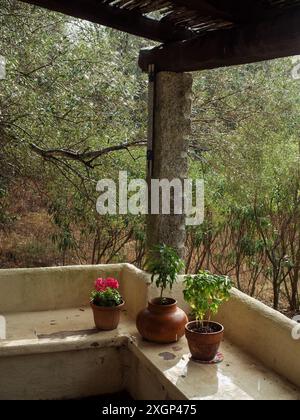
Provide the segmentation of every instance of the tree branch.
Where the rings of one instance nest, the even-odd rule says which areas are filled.
[[[63,149],[48,149],[46,150],[41,148],[34,143],[30,143],[31,150],[46,160],[50,160],[60,158],[64,158],[68,160],[78,161],[91,168],[93,167],[92,162],[100,157],[110,153],[123,150],[127,150],[134,147],[145,147],[147,143],[144,141],[136,141],[134,142],[129,142],[117,145],[110,146],[99,150],[94,151],[90,151],[80,152],[71,150]]]
[[[41,157],[46,160],[59,160],[59,158],[63,158],[69,160],[77,161],[83,164],[89,168],[94,169],[97,165],[92,164],[95,160],[103,156],[113,152],[124,150],[129,150],[130,148],[143,147],[147,146],[147,141],[134,141],[136,142],[125,143],[104,148],[99,150],[93,151],[80,152],[71,150],[63,149],[49,149],[45,150],[33,143],[29,144],[31,150]],[[203,146],[191,143],[188,147],[196,153],[201,153],[208,152],[210,149]]]

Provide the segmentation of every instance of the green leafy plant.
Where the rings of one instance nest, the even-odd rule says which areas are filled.
[[[187,276],[184,282],[185,286],[184,295],[185,300],[191,307],[192,313],[196,318],[196,320],[202,322],[206,319],[210,321],[212,316],[217,313],[221,304],[230,298],[230,291],[233,285],[231,279],[227,276],[215,275],[206,271],[201,271],[196,276]]]
[[[168,287],[172,289],[175,282],[178,274],[182,271],[185,265],[178,255],[175,249],[164,244],[160,245],[157,245],[152,248],[150,252],[150,255],[147,261],[146,266],[146,270],[152,274],[151,281],[156,284],[157,287],[161,289],[160,299],[162,304],[164,304],[166,300],[163,296],[164,290]]]
[[[110,307],[119,306],[122,302],[122,298],[118,290],[108,288],[106,291],[102,292],[97,291],[93,291],[91,295],[91,299],[94,304],[94,305],[102,307]]]

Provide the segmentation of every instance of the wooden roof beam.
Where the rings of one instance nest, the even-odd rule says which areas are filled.
[[[194,36],[193,32],[187,29],[176,27],[170,23],[166,22],[161,22],[147,17],[137,12],[110,6],[98,0],[21,0],[21,1],[74,17],[86,20],[106,26],[138,36],[159,42],[166,43],[176,40],[188,39]]]
[[[220,9],[216,7],[208,0],[172,0],[172,4],[173,3],[177,6],[196,11],[204,17],[212,17],[218,19],[227,20],[231,20],[232,16],[227,12],[223,9]]]
[[[239,23],[249,23],[255,21],[261,21],[278,15],[282,13],[282,9],[267,7],[258,0],[171,0],[177,6],[184,7],[191,10],[197,11],[201,15],[205,17],[210,17],[227,21],[238,24]]]
[[[213,7],[220,13],[227,13],[235,23],[248,23],[256,21],[261,21],[266,19],[271,18],[281,13],[280,9],[269,7],[263,4],[261,0],[203,0],[208,3]]]
[[[140,52],[139,65],[143,71],[147,71],[149,65],[155,65],[156,71],[168,71],[179,72],[203,70],[262,61],[272,59],[300,54],[300,7],[289,9],[279,16],[268,21],[243,25],[235,28],[217,31],[213,31],[206,34],[190,40],[160,46],[150,50],[145,49]]]

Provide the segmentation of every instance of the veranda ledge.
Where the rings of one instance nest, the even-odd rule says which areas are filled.
[[[285,399],[300,400],[300,380],[299,341],[292,338],[292,332],[297,324],[259,302],[233,289],[230,300],[221,307],[217,320],[225,326],[226,336],[220,347],[226,358],[222,364],[211,366],[201,365],[191,361],[187,343],[184,337],[177,344],[161,345],[143,341],[136,330],[135,319],[138,313],[157,292],[151,285],[150,275],[128,264],[85,266],[33,269],[0,270],[0,312],[5,318],[7,326],[7,338],[0,342],[0,399],[71,399],[117,392],[126,389],[136,399],[199,399],[272,400]],[[126,303],[118,329],[106,332],[96,330],[89,302],[89,293],[97,276],[117,276],[120,280],[120,291]],[[190,311],[183,299],[183,277],[179,277],[178,283],[174,285],[172,295],[183,309]],[[66,293],[71,285],[78,292],[71,296]]]

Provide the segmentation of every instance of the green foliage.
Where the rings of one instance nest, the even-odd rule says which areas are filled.
[[[227,276],[215,275],[205,271],[201,271],[200,273],[194,276],[187,276],[184,283],[185,284],[184,297],[187,303],[190,304],[192,311],[198,321],[203,321],[207,315],[209,321],[212,315],[217,313],[221,304],[230,298],[230,290],[232,287],[231,279]]]
[[[94,305],[102,307],[110,307],[119,306],[122,302],[123,301],[121,296],[118,290],[117,289],[107,288],[106,290],[102,292],[98,291],[93,291],[91,295],[91,300]]]
[[[33,145],[43,150],[67,150],[80,153],[99,150],[129,142],[146,140],[147,104],[147,79],[138,69],[136,62],[136,52],[145,45],[145,41],[125,34],[12,0],[0,0],[0,54],[7,58],[7,78],[0,81],[0,223],[8,226],[9,220],[5,200],[2,196],[2,190],[11,191],[13,185],[18,183],[19,179],[31,181],[41,190],[46,202],[45,206],[55,226],[55,232],[50,232],[60,254],[60,264],[71,263],[79,259],[80,263],[98,263],[124,260],[124,245],[135,236],[133,230],[138,230],[137,241],[138,257],[136,263],[142,267],[144,252],[143,241],[144,221],[137,222],[126,216],[110,219],[97,215],[95,207],[97,198],[96,185],[99,179],[108,178],[117,179],[120,170],[127,169],[130,178],[145,178],[145,151],[140,147],[104,155],[86,165],[81,162],[58,157],[45,158],[37,153]],[[35,189],[32,193],[33,200],[37,199]]]
[[[164,244],[153,246],[150,252],[150,255],[146,263],[146,270],[152,274],[151,280],[157,285],[155,286],[161,289],[161,299],[163,302],[163,295],[164,291],[167,287],[172,288],[176,280],[178,275],[184,268],[185,264],[179,257],[176,251],[172,248]]]

